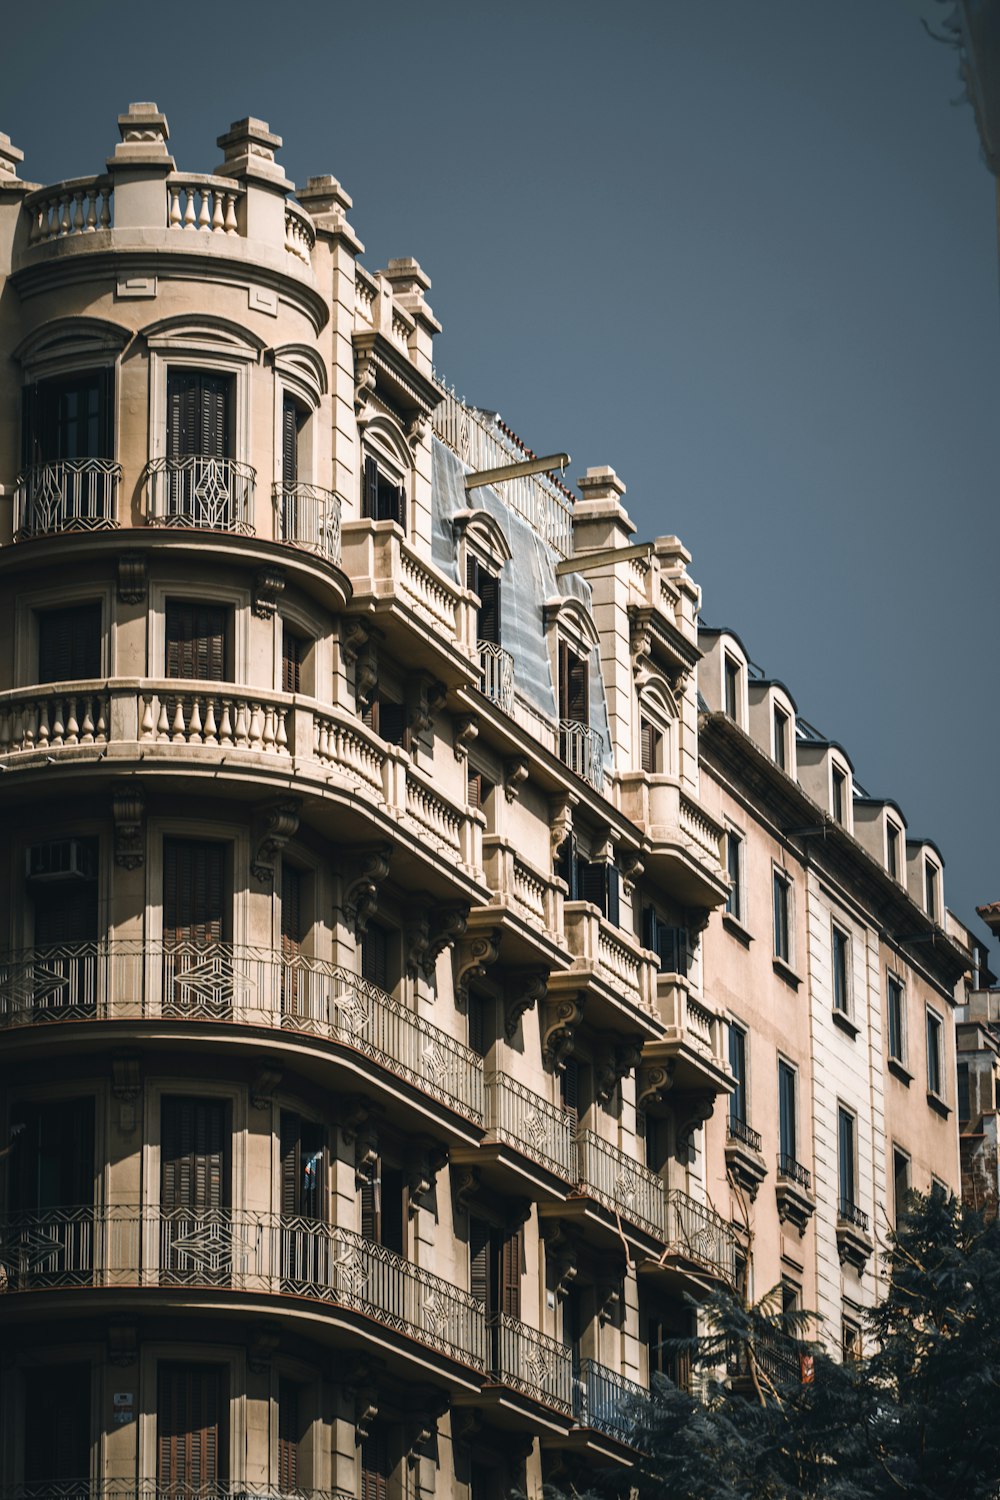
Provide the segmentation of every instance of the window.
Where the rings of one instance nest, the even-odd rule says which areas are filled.
[[[501,645],[501,582],[499,577],[470,555],[467,560],[467,587],[481,598],[477,616],[477,641],[495,645]]]
[[[28,1102],[12,1105],[11,1122],[24,1128],[18,1133],[17,1149],[8,1161],[10,1208],[17,1212],[37,1213],[92,1204],[94,1200],[94,1100],[89,1098],[40,1102]],[[47,1263],[44,1258],[39,1264],[43,1271]]]
[[[740,665],[736,659],[726,653],[724,657],[724,691],[725,713],[737,723],[740,719],[739,707],[740,703],[741,673]]]
[[[405,704],[384,697],[376,690],[368,701],[362,715],[362,721],[387,743],[398,745],[404,749],[409,749],[410,735]]]
[[[485,809],[488,800],[494,789],[494,785],[481,771],[473,769],[470,765],[467,775],[467,800],[469,808]]]
[[[567,883],[567,900],[572,901],[586,901],[595,904],[612,925],[620,926],[620,878],[617,865],[607,860],[589,860],[580,853],[574,836],[570,835],[562,845],[554,870]]]
[[[364,461],[362,508],[362,517],[376,521],[394,521],[406,531],[406,493],[403,485],[396,476],[390,475],[373,455],[366,455]]]
[[[211,1493],[228,1478],[226,1372],[222,1367],[211,1365],[183,1365],[163,1363],[158,1368],[157,1397],[157,1491],[162,1494],[185,1492]]]
[[[789,716],[783,709],[776,705],[773,712],[773,752],[775,762],[781,770],[788,770],[788,750]]]
[[[305,1480],[304,1467],[301,1463],[301,1446],[304,1433],[302,1390],[298,1383],[286,1378],[280,1378],[278,1388],[278,1490],[281,1495],[296,1494]]]
[[[302,668],[309,642],[294,633],[283,622],[282,627],[282,691],[286,693],[297,694],[302,692]]]
[[[895,1222],[897,1226],[906,1209],[906,1200],[911,1186],[910,1173],[911,1165],[909,1155],[894,1147],[892,1154],[893,1180],[893,1205]]]
[[[731,1021],[728,1028],[729,1034],[729,1062],[733,1077],[734,1088],[729,1098],[729,1115],[730,1125],[734,1122],[747,1123],[747,1059],[746,1055],[747,1037],[745,1030]]]
[[[863,1339],[861,1326],[856,1320],[845,1314],[842,1319],[842,1358],[845,1363],[860,1360],[863,1356]]]
[[[834,1011],[847,1017],[850,1013],[851,1003],[850,983],[851,951],[850,935],[837,925],[833,925],[831,939],[832,985]]]
[[[225,606],[196,601],[167,599],[165,607],[165,675],[169,678],[220,682],[226,680],[229,667],[228,643],[230,634],[231,610]]]
[[[406,1219],[404,1175],[401,1169],[389,1165],[380,1153],[370,1165],[367,1173],[360,1186],[360,1220],[362,1237],[400,1255],[406,1255],[405,1230]]]
[[[665,923],[653,907],[646,906],[643,912],[643,947],[657,954],[659,962],[659,972],[684,975],[688,972],[688,933],[686,928]]]
[[[391,987],[390,970],[390,954],[392,934],[390,930],[382,925],[370,920],[360,942],[361,958],[361,978],[387,994]]]
[[[37,616],[38,648],[38,671],[37,680],[40,684],[101,678],[102,610],[99,600],[87,603],[40,611]]]
[[[791,961],[790,922],[791,883],[782,872],[775,870],[773,874],[773,922],[774,956],[788,965]]]
[[[731,884],[724,911],[738,922],[743,922],[743,888],[742,873],[743,851],[743,837],[730,827],[726,834],[726,865]]]
[[[500,1229],[481,1219],[469,1217],[470,1292],[488,1316],[498,1313],[517,1319],[521,1317],[521,1280],[523,1264],[523,1228],[519,1226],[513,1230]]]
[[[170,366],[167,375],[167,458],[174,461],[192,457],[223,459],[232,457],[232,410],[233,376]]]
[[[111,366],[101,370],[80,372],[69,377],[46,380],[24,388],[22,442],[24,467],[87,459],[111,459],[113,455],[114,394],[114,372]]]
[[[959,1120],[963,1123],[968,1122],[971,1118],[970,1070],[968,1062],[959,1062],[957,1068],[957,1087]]]
[[[27,1368],[24,1373],[24,1444],[23,1479],[27,1484],[48,1487],[55,1493],[85,1493],[89,1488],[87,1477],[91,1474],[91,1366],[83,1363],[61,1364]]]
[[[569,1116],[572,1134],[575,1135],[579,1125],[580,1105],[580,1069],[577,1059],[571,1057],[566,1059],[560,1078],[560,1100],[563,1111]]]
[[[841,1217],[852,1218],[856,1205],[856,1121],[853,1114],[839,1105],[838,1110],[838,1160],[839,1212]]]
[[[163,939],[168,946],[187,944],[202,946],[222,942],[228,934],[229,918],[227,896],[227,847],[220,843],[165,838],[163,849]]]
[[[299,480],[299,434],[306,419],[306,414],[293,398],[285,393],[282,404],[282,484],[285,489],[293,487]]]
[[[559,715],[562,720],[590,724],[590,714],[589,661],[578,655],[564,642],[559,642]]]
[[[74,838],[33,846],[28,851],[27,887],[30,895],[33,920],[34,948],[92,943],[98,939],[98,840]],[[92,981],[92,964],[81,956],[78,972],[63,971],[70,980],[71,994],[54,993],[46,998],[53,1008],[60,1004],[79,1005],[85,1001]]]
[[[299,965],[305,932],[304,888],[305,878],[303,872],[283,860],[281,864],[280,909],[281,985],[282,1014],[301,1014],[300,1003],[304,998],[304,987],[307,981]]]
[[[928,1010],[926,1016],[927,1070],[927,1086],[928,1092],[938,1097],[942,1096],[942,1020],[934,1011]]]
[[[289,1218],[302,1217],[317,1220],[326,1220],[326,1163],[325,1132],[322,1126],[290,1111],[282,1110],[280,1117],[280,1197],[282,1215]]]
[[[230,1206],[230,1185],[228,1105],[224,1100],[209,1098],[164,1097],[161,1104],[160,1181],[160,1202],[162,1210],[187,1210],[189,1215],[213,1215]],[[190,1218],[169,1217],[163,1224],[165,1239],[174,1222],[178,1225],[179,1242],[164,1247],[175,1269],[202,1268],[196,1251],[183,1248],[184,1238],[192,1229]]]
[[[781,1160],[778,1168],[787,1173],[791,1164],[797,1163],[797,1108],[796,1101],[797,1077],[795,1069],[783,1060],[779,1059],[778,1068],[779,1148]]]
[[[495,1029],[493,1017],[493,1004],[490,997],[472,990],[469,996],[467,1005],[468,1021],[468,1047],[483,1059],[487,1057],[495,1035]]]
[[[898,881],[900,877],[900,841],[901,837],[900,830],[896,824],[891,821],[887,821],[886,828],[886,844],[887,866],[888,872],[893,879]]]
[[[832,769],[832,814],[836,822],[847,827],[847,774],[839,767],[834,765]]]
[[[905,1060],[905,992],[903,984],[895,975],[890,973],[887,979],[887,1022],[889,1058],[902,1064]]]
[[[663,743],[664,737],[662,732],[647,720],[643,719],[640,722],[640,767],[642,771],[651,774],[658,774],[664,770]]]
[[[931,860],[925,860],[925,909],[928,915],[934,920],[938,920],[939,902],[939,869]]]
[[[377,1424],[361,1442],[360,1453],[361,1480],[360,1485],[360,1500],[387,1500],[389,1482],[393,1467],[390,1460],[388,1436],[383,1425]]]

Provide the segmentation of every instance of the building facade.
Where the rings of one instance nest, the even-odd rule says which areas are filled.
[[[339,182],[315,177],[296,196],[263,121],[235,122],[213,175],[177,171],[163,115],[149,104],[130,106],[104,174],[42,188],[21,178],[21,153],[0,136],[0,794],[0,882],[7,924],[0,970],[0,1486],[31,1496],[83,1492],[492,1496],[572,1478],[594,1462],[629,1462],[627,1403],[658,1372],[688,1380],[668,1341],[692,1328],[691,1304],[721,1282],[787,1291],[822,1311],[835,1342],[879,1288],[874,1241],[904,1153],[909,1185],[958,1184],[951,994],[966,959],[943,929],[942,862],[933,846],[908,844],[899,812],[859,795],[844,753],[801,728],[787,693],[751,674],[735,636],[699,630],[700,595],[677,537],[636,544],[614,470],[590,469],[571,494],[498,419],[456,399],[434,375],[429,280],[412,259],[368,272]]]

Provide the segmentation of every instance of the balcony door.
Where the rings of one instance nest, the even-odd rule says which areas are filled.
[[[24,1371],[24,1452],[23,1475],[26,1486],[42,1487],[54,1494],[87,1494],[91,1475],[91,1369],[89,1364],[73,1363],[34,1367]]]
[[[326,1219],[326,1147],[324,1127],[293,1112],[282,1110],[280,1118],[280,1180],[282,1276],[293,1283],[328,1284],[327,1257],[331,1247],[327,1237],[317,1225]]]
[[[218,948],[228,934],[229,904],[227,898],[227,847],[220,843],[165,838],[163,848],[164,1009],[169,1012],[197,1013],[211,1016],[229,1014],[235,993],[232,968]]]
[[[159,1366],[157,1388],[157,1493],[162,1496],[219,1493],[227,1478],[226,1382],[224,1369],[218,1366],[163,1363]]]
[[[169,367],[167,379],[167,483],[166,504],[168,517],[181,517],[195,525],[229,530],[233,517],[232,473],[226,462],[232,458],[232,414],[234,381],[233,376]]]
[[[229,1224],[230,1187],[230,1133],[228,1104],[223,1100],[207,1098],[164,1097],[161,1107],[160,1178],[161,1233],[160,1262],[164,1279],[188,1281],[194,1284],[215,1284],[229,1279],[232,1258]]]
[[[13,1213],[9,1234],[8,1279],[22,1285],[85,1285],[93,1278],[95,1229],[94,1100],[90,1098],[14,1104],[11,1115],[12,1127],[22,1127],[14,1136],[14,1150],[8,1160],[9,1206]]]
[[[110,460],[113,456],[113,406],[114,372],[110,366],[104,369],[80,372],[69,377],[44,381],[24,388],[22,452],[25,468],[90,459]]]

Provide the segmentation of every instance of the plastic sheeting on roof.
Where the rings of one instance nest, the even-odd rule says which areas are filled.
[[[559,594],[578,599],[590,613],[592,606],[592,588],[579,574],[555,575],[558,556],[518,515],[509,509],[494,488],[484,485],[466,493],[464,479],[469,470],[449,448],[435,437],[432,442],[432,554],[435,564],[456,583],[465,584],[459,577],[457,544],[452,523],[458,511],[483,508],[501,527],[513,555],[502,572],[502,645],[513,655],[515,689],[555,727],[558,718],[556,693],[543,623],[542,604]],[[591,725],[603,736],[606,774],[612,770],[608,712],[598,647],[590,652]]]

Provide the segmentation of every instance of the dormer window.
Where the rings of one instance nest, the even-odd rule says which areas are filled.
[[[832,768],[832,814],[836,822],[847,827],[847,773],[835,764]]]
[[[782,771],[788,771],[788,756],[790,720],[789,716],[780,706],[775,705],[773,712],[773,757],[776,764]]]
[[[477,613],[476,633],[478,642],[499,646],[501,642],[501,581],[499,576],[491,571],[475,557],[470,554],[467,559],[467,587],[480,598],[480,603]]]
[[[897,881],[900,879],[901,868],[900,863],[900,851],[901,835],[900,830],[896,824],[889,820],[886,825],[886,856],[887,870],[891,878]]]
[[[400,476],[390,471],[380,458],[367,454],[364,461],[362,514],[365,518],[376,521],[394,521],[406,531],[406,492]]]
[[[926,858],[924,867],[925,879],[925,910],[928,916],[935,921],[939,920],[939,867],[932,861]]]
[[[725,713],[736,722],[740,723],[741,669],[739,662],[727,652],[724,657],[724,691]]]

